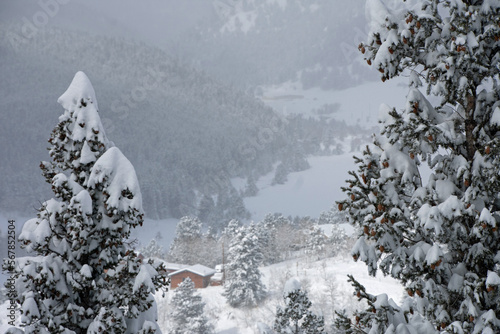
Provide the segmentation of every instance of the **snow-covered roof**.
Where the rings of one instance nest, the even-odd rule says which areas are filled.
[[[181,269],[184,268],[188,267],[188,265],[175,263],[165,262],[163,262],[164,265],[167,270],[176,270],[176,271]]]
[[[209,268],[200,264],[196,264],[196,265],[191,266],[181,269],[169,274],[169,276],[172,276],[180,273],[185,271],[189,271],[193,273],[203,277],[210,276],[216,273],[215,269]]]

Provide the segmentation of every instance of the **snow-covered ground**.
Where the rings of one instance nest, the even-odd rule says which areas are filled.
[[[319,314],[323,315],[329,328],[335,310],[346,308],[351,311],[357,307],[358,303],[354,296],[352,287],[347,281],[347,274],[352,274],[361,283],[365,285],[369,293],[376,294],[385,293],[399,304],[404,294],[402,288],[395,280],[385,277],[370,277],[364,264],[340,257],[330,258],[318,261],[317,262],[306,257],[284,262],[261,268],[263,275],[263,280],[269,292],[268,298],[258,307],[250,309],[239,309],[229,306],[222,295],[223,287],[210,287],[198,290],[206,304],[205,310],[208,317],[212,318],[215,325],[216,333],[233,334],[247,334],[256,333],[256,324],[260,322],[272,327],[277,305],[282,304],[282,293],[285,282],[291,277],[295,277],[299,280],[306,291],[313,305],[312,309]],[[163,298],[161,293],[157,293],[159,323],[164,333],[168,332],[168,325],[169,303],[172,293],[170,290]]]
[[[326,104],[336,104],[339,108],[334,112],[323,116],[328,119],[330,118],[340,121],[344,121],[349,125],[359,125],[366,128],[370,128],[378,124],[378,120],[379,108],[381,104],[386,104],[392,107],[400,108],[404,106],[406,96],[408,92],[407,78],[395,78],[384,83],[378,82],[368,82],[359,86],[336,91],[327,91],[319,88],[303,89],[300,84],[289,82],[278,85],[262,87],[263,92],[260,98],[264,103],[283,115],[298,114],[318,118],[316,111]]]
[[[326,211],[333,205],[336,200],[342,199],[344,195],[341,190],[341,186],[345,186],[345,180],[349,178],[348,171],[354,169],[353,152],[340,155],[317,157],[312,157],[308,159],[311,166],[308,170],[288,174],[288,180],[285,184],[271,186],[272,179],[274,175],[273,172],[259,179],[256,186],[260,189],[257,196],[245,198],[245,205],[251,213],[253,221],[259,221],[268,213],[280,212],[284,215],[318,217],[322,211]]]

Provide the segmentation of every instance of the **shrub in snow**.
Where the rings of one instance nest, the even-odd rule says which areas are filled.
[[[170,317],[172,324],[170,329],[172,334],[206,334],[213,333],[213,327],[209,322],[204,313],[205,304],[202,300],[202,297],[195,292],[194,284],[190,278],[188,277],[174,290],[171,302],[172,311]]]
[[[357,324],[352,324],[348,332],[364,331],[430,333],[436,331],[460,333],[495,333],[500,331],[500,292],[494,276],[499,274],[500,250],[498,225],[500,220],[500,183],[498,177],[500,170],[500,89],[498,85],[500,60],[500,3],[496,1],[466,1],[436,0],[406,3],[402,2],[390,10],[379,0],[370,0],[368,4],[372,19],[372,28],[367,42],[358,46],[367,61],[380,72],[383,81],[408,71],[411,85],[404,109],[398,110],[385,107],[381,110],[382,134],[376,137],[372,148],[367,147],[362,157],[355,159],[359,170],[350,173],[349,187],[342,188],[349,198],[338,203],[361,232],[352,253],[355,260],[360,259],[367,263],[370,274],[375,275],[377,269],[401,281],[408,291],[408,298],[400,309],[368,296],[356,285],[356,293],[373,305],[358,315]],[[440,102],[433,105],[419,89],[424,81],[427,85],[427,93],[436,95]]]
[[[15,275],[18,301],[22,313],[21,322],[26,333],[126,333],[128,328],[135,328],[134,333],[148,333],[159,332],[154,314],[150,312],[154,305],[154,299],[151,294],[166,284],[165,277],[159,273],[163,267],[150,261],[144,264],[126,245],[131,229],[143,223],[143,215],[141,194],[134,168],[127,158],[107,139],[99,115],[94,90],[84,72],[78,72],[67,90],[58,100],[65,110],[49,139],[52,162],[41,162],[41,168],[56,197],[43,203],[36,218],[26,221],[19,237],[20,242],[33,256],[16,259]]]
[[[226,281],[224,283],[224,295],[230,305],[234,307],[249,306],[253,307],[265,298],[266,294],[265,287],[261,280],[261,274],[258,267],[262,262],[262,255],[259,248],[259,242],[255,232],[254,224],[247,227],[238,229],[236,234],[231,241],[228,253],[228,262],[225,268]]]
[[[276,318],[273,326],[275,333],[292,334],[311,333],[309,334],[324,333],[324,320],[322,316],[315,315],[310,309],[311,305],[312,305],[306,293],[301,288],[301,284],[294,278],[292,278],[285,283],[284,293],[285,307],[277,306]]]

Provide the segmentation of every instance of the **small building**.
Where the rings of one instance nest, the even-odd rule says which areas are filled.
[[[166,272],[167,275],[180,270],[181,269],[188,267],[188,265],[173,263],[167,262],[163,262]]]
[[[168,275],[171,280],[171,289],[174,289],[182,282],[188,277],[194,282],[195,288],[205,288],[210,285],[210,279],[216,272],[215,270],[199,264],[197,264],[192,266],[186,267],[171,273]]]

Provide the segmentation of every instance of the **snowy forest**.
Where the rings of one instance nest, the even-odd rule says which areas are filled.
[[[0,332],[5,334],[154,333],[294,334],[307,333],[354,334],[500,333],[500,157],[500,2],[495,0],[364,0],[348,2],[337,0],[208,0],[179,1],[85,0],[6,1],[0,3],[0,116],[0,190],[0,256],[3,260],[0,281]]]

